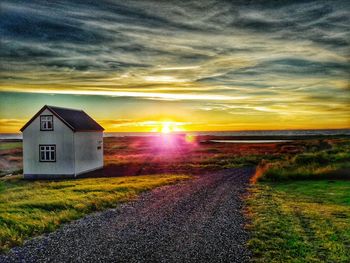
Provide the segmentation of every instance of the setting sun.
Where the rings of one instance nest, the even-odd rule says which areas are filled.
[[[168,133],[172,131],[171,128],[171,124],[169,122],[165,122],[162,124],[161,131],[163,133]]]
[[[166,121],[161,121],[153,124],[153,128],[150,130],[153,132],[157,132],[165,134],[173,132],[176,132],[185,131],[185,128],[183,127],[184,123],[180,122]]]

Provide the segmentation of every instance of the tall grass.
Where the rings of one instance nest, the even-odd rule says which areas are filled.
[[[326,179],[350,179],[350,147],[348,142],[342,145],[336,145],[332,148],[327,150],[322,150],[311,152],[301,153],[294,156],[289,156],[273,162],[261,163],[261,167],[264,171],[259,179],[261,181],[271,181],[294,180]]]

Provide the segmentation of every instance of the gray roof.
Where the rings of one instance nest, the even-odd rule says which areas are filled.
[[[22,132],[43,110],[47,109],[50,111],[58,118],[63,122],[71,129],[75,132],[82,131],[102,131],[105,129],[100,125],[87,114],[81,110],[65,108],[53,106],[46,105],[26,124],[25,124],[21,130]]]

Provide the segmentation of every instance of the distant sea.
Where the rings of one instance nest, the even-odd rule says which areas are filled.
[[[203,136],[207,135],[212,136],[295,136],[318,135],[350,135],[350,129],[329,129],[327,130],[270,130],[248,131],[218,131],[208,132],[204,131],[192,132],[178,132],[181,134],[201,135]],[[153,136],[157,134],[153,132],[105,132],[103,137],[119,137],[142,136]],[[0,139],[22,139],[22,134],[18,133],[0,133]]]

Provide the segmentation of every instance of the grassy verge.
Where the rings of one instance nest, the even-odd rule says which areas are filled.
[[[250,228],[252,235],[249,246],[253,253],[255,262],[350,262],[350,181],[293,181],[278,183],[258,183],[252,187],[252,193],[247,202],[248,208],[247,212],[251,220]]]
[[[52,231],[59,227],[60,224],[79,218],[91,212],[110,207],[114,207],[122,202],[133,199],[141,192],[163,185],[176,183],[176,182],[190,178],[184,175],[156,175],[154,176],[120,177],[116,178],[98,178],[71,180],[53,181],[27,181],[17,178],[0,179],[0,252],[4,252],[13,246],[20,245],[26,239],[43,233]]]
[[[350,179],[350,140],[345,140],[333,146],[329,149],[301,153],[293,156],[284,156],[284,158],[265,164],[265,170],[259,180],[260,181],[276,181],[322,179]]]

